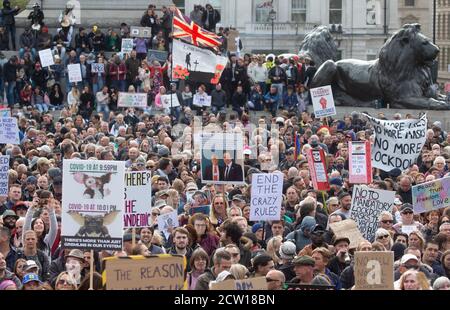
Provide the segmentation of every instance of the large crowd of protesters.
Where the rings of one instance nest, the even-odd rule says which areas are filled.
[[[220,14],[210,6],[196,6],[189,18],[210,31],[217,31],[223,39],[224,52],[230,60],[217,86],[171,79],[170,53],[165,63],[147,60],[148,49],[170,51],[171,11],[164,7],[159,15],[151,4],[143,15],[140,26],[152,27],[152,39],[134,38],[135,48],[129,55],[120,54],[121,38],[130,38],[130,25],[122,23],[119,31],[102,29],[97,24],[88,29],[79,27],[70,41],[67,36],[70,32],[62,30],[50,35],[42,17],[39,31],[28,28],[20,35],[18,55],[7,59],[1,56],[0,98],[18,120],[21,144],[0,146],[3,155],[10,155],[8,197],[0,197],[0,290],[85,290],[89,288],[89,273],[93,259],[94,289],[102,289],[102,259],[109,256],[183,254],[187,258],[186,278],[190,290],[206,290],[212,281],[266,277],[269,290],[287,289],[289,284],[319,285],[336,289],[352,289],[355,286],[354,251],[393,251],[395,262],[394,287],[402,290],[450,289],[450,207],[422,214],[413,214],[411,186],[448,176],[450,167],[450,135],[438,120],[430,123],[427,140],[416,163],[404,171],[394,169],[387,172],[373,169],[373,180],[369,187],[397,192],[392,212],[379,213],[379,226],[374,240],[364,240],[355,249],[350,249],[350,239],[335,237],[329,224],[348,219],[353,185],[349,183],[349,141],[372,140],[373,130],[356,112],[341,119],[317,119],[312,112],[307,87],[316,70],[309,54],[289,58],[225,52],[228,29],[216,29]],[[61,247],[62,162],[67,159],[110,160],[124,161],[128,171],[152,171],[151,226],[138,229],[134,239],[131,231],[124,231],[123,251],[95,251],[92,258],[90,250],[66,249]],[[244,175],[246,184],[239,185],[202,184],[199,154],[194,151],[194,119],[199,119],[205,127],[244,132]],[[279,221],[250,222],[250,187],[252,173],[281,171],[284,175],[281,217]],[[309,148],[322,148],[326,154],[330,189],[324,194],[313,189],[306,153]],[[148,107],[144,109],[117,108],[118,92],[144,92],[148,94]],[[0,50],[9,50],[15,9],[2,9],[4,27],[0,28]],[[169,239],[158,228],[156,217],[177,210],[180,226],[172,230]],[[193,93],[206,91],[213,97],[211,108],[199,108],[192,105]],[[67,64],[80,63],[83,82],[70,84],[67,76]],[[161,106],[161,95],[176,93],[182,107],[166,110]],[[37,51],[51,48],[56,64],[43,69]],[[188,212],[194,206],[210,205],[210,215]],[[417,118],[417,115],[373,115],[381,119]],[[105,73],[91,73],[91,63],[105,63]],[[416,225],[417,229],[408,235],[402,232],[402,225]],[[296,153],[296,138],[299,138],[301,154]]]

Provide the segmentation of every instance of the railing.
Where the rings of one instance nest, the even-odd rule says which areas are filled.
[[[300,23],[284,22],[286,23],[275,22],[273,26],[274,26],[274,33],[277,34],[295,35],[304,34],[309,32],[318,24],[310,23]],[[245,26],[245,34],[271,34],[272,30],[272,22],[266,22],[264,23],[247,23]]]

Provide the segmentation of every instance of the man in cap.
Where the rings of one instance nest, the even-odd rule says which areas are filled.
[[[24,272],[27,273],[33,273],[37,275],[39,275],[39,267],[34,260],[28,260],[27,259],[26,264],[23,268]]]
[[[28,176],[25,182],[25,188],[23,192],[23,200],[26,201],[32,201],[36,190],[37,182],[37,178],[34,176]]]
[[[15,229],[16,222],[19,218],[13,210],[6,210],[3,214],[2,216],[3,226],[7,228],[11,231],[14,229]]]
[[[286,150],[286,157],[279,165],[279,167],[281,171],[288,170],[292,167],[295,167],[296,161],[294,153],[295,153],[294,148],[290,148]]]
[[[39,157],[46,157],[52,153],[52,152],[51,148],[47,145],[43,145],[43,146],[37,148],[37,149],[39,153]]]
[[[393,227],[394,230],[399,233],[402,232],[408,228],[404,227],[405,226],[415,226],[414,230],[421,231],[422,231],[423,227],[421,223],[414,220],[414,215],[413,206],[409,203],[404,203],[400,209],[401,221],[395,224]]]
[[[339,276],[342,272],[351,262],[351,258],[349,254],[349,250],[350,242],[349,238],[345,237],[341,237],[339,238],[335,238],[333,244],[336,252],[336,256],[331,259],[328,265],[330,271]]]
[[[402,274],[406,272],[408,270],[419,270],[420,266],[420,262],[418,258],[415,255],[411,254],[407,254],[403,255],[400,261],[400,265],[394,274],[394,278],[397,280],[394,282],[394,289],[399,290],[400,288],[400,280],[399,280]]]
[[[25,217],[28,209],[28,202],[22,201],[20,201],[16,203],[12,210],[13,210],[18,217]],[[17,221],[16,224],[17,226]]]
[[[294,271],[294,266],[292,263],[292,261],[296,255],[296,247],[294,243],[290,241],[285,241],[280,247],[279,252],[279,256],[281,259],[281,264],[276,268],[284,274],[286,281],[286,282],[290,282],[296,275]]]
[[[34,273],[29,273],[25,275],[22,281],[23,289],[24,290],[41,290],[40,286],[42,283],[38,275]]]
[[[292,279],[290,283],[308,285],[313,281],[314,277],[314,269],[315,263],[314,259],[309,256],[298,256],[294,258],[292,262],[294,266],[295,278]]]
[[[128,256],[132,255],[133,247],[133,237],[131,232],[126,232],[123,236],[123,250],[126,252]],[[135,241],[134,239],[135,245],[140,241],[140,236],[139,234],[135,234]]]
[[[323,226],[319,224],[316,224],[310,233],[311,242],[312,243],[307,245],[300,251],[298,255],[300,256],[309,255],[307,256],[312,256],[313,250],[317,248],[322,247],[328,248],[328,246],[325,241],[324,238],[326,232]]]

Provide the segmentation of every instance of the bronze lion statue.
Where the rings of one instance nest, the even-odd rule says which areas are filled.
[[[309,56],[315,63],[316,67],[320,67],[325,61],[330,60],[337,61],[337,55],[338,49],[330,32],[327,26],[319,26],[314,28],[311,32],[306,35],[300,46],[299,55],[304,56]]]
[[[366,61],[350,59],[335,62],[331,60],[326,61],[318,70],[311,83],[311,88],[328,85],[332,85],[335,99],[337,105],[366,106],[372,105],[375,100],[381,99],[395,108],[442,110],[449,110],[450,106],[446,103],[444,96],[439,95],[437,91],[433,86],[431,67],[439,53],[439,48],[420,32],[420,24],[406,24],[387,41],[381,49],[378,60]]]

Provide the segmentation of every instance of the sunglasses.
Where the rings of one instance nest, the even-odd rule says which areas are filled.
[[[412,214],[414,213],[411,211],[404,211],[406,212],[402,212],[402,214],[407,214],[405,215]]]
[[[279,281],[279,280],[268,278],[266,278],[266,282],[274,282]]]
[[[382,235],[384,236],[379,236],[378,239],[386,239],[390,236],[388,235]]]
[[[155,167],[153,166],[147,166],[147,169],[153,169]]]
[[[72,283],[68,280],[67,280],[62,279],[58,281],[58,284],[65,285],[72,285]]]
[[[403,266],[407,269],[415,269],[415,270],[419,269],[419,266],[415,265],[405,265]]]
[[[381,222],[384,224],[392,224],[393,222],[393,220],[382,220]]]

